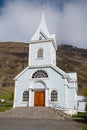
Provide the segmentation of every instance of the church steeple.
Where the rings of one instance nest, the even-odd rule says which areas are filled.
[[[56,50],[57,50],[57,46],[55,36],[55,34],[50,35],[49,31],[48,30],[48,29],[45,18],[44,9],[43,7],[43,9],[42,18],[40,23],[35,33],[31,39],[30,42],[39,41],[39,39],[41,43],[41,40],[52,40],[52,42]]]
[[[39,26],[38,29],[43,32],[46,36],[49,36],[49,32],[48,29],[45,18],[44,9],[43,11],[42,18]]]
[[[39,33],[43,33],[45,36],[49,38],[50,35],[48,29],[46,22],[44,13],[44,9],[43,8],[43,12],[41,21],[34,35],[31,39],[32,40],[30,41],[37,40],[37,38],[39,34]]]
[[[45,18],[44,13],[44,9],[43,11],[42,18],[40,23],[33,37],[32,37],[30,42],[29,43],[29,66],[36,66],[34,65],[38,66],[39,64],[39,66],[52,64],[52,65],[56,65],[56,54],[57,46],[55,37],[54,33],[53,35],[50,35],[48,29]]]

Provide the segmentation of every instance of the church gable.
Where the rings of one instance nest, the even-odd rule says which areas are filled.
[[[34,37],[35,42],[37,40],[41,40],[39,41],[43,40],[47,40],[49,38],[42,32],[44,31],[40,31],[39,33],[38,31]]]

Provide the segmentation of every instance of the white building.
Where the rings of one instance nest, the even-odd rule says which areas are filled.
[[[71,114],[75,112],[76,112],[77,106],[77,89],[78,91],[77,82],[77,74],[75,73],[66,73],[62,70],[56,66],[56,55],[57,45],[55,35],[50,35],[45,21],[44,12],[40,24],[34,35],[31,39],[29,43],[29,52],[28,67],[23,70],[20,74],[15,77],[15,85],[14,104],[13,108],[18,107],[33,107],[37,106],[52,107],[57,107],[58,109],[62,109],[66,111],[67,113]]]
[[[86,103],[84,99],[84,96],[78,96],[78,111],[81,112],[85,112]]]

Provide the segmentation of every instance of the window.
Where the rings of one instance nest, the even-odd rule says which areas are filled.
[[[51,93],[51,101],[54,102],[58,100],[58,98],[57,91],[53,90]]]
[[[42,37],[40,35],[39,40],[42,40]]]
[[[47,72],[46,72],[43,70],[37,70],[37,71],[33,73],[32,78],[48,78],[48,76]]]
[[[43,58],[43,49],[39,49],[37,52],[37,58]]]
[[[28,91],[24,91],[23,94],[23,99],[21,100],[25,101],[29,101],[29,92]]]

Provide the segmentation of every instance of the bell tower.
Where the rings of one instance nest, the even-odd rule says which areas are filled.
[[[44,14],[44,10],[42,16],[42,18],[40,24],[37,29],[35,33],[31,39],[29,43],[29,59],[28,66],[39,66],[48,65],[52,64],[52,65],[56,66],[56,54],[57,46],[55,36],[55,34],[51,35],[49,33],[45,18]]]

